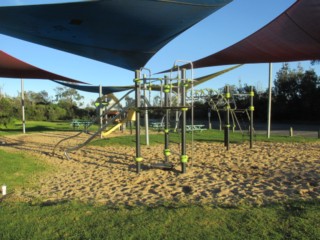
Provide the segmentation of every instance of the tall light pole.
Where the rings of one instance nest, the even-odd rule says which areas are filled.
[[[102,128],[103,124],[103,114],[102,99],[102,95],[103,97],[102,91],[102,87],[100,83],[99,88],[99,107],[100,123],[100,128]],[[102,133],[101,131],[100,137],[101,139],[103,138]]]
[[[269,87],[268,104],[268,121],[267,134],[267,138],[270,138],[271,134],[271,113],[272,97],[272,63],[269,63]]]
[[[24,91],[24,81],[25,80],[21,79],[21,98],[22,114],[22,126],[24,135],[26,133],[25,126],[25,106]]]
[[[143,76],[144,82],[143,80],[144,88],[144,107],[146,108],[145,113],[145,137],[146,145],[149,146],[149,119],[147,107],[148,107],[147,103],[146,88],[147,88],[146,75]]]

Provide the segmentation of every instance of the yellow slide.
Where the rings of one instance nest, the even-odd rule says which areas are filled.
[[[105,137],[110,134],[117,129],[119,129],[119,127],[124,123],[121,122],[117,124],[110,129],[106,131],[101,134],[104,138]]]
[[[110,129],[106,131],[101,134],[104,138],[105,137],[112,133],[113,132],[117,129],[119,129],[120,126],[124,124],[128,121],[135,121],[136,117],[135,116],[135,111],[133,110],[129,110],[126,118],[122,120],[117,124]]]

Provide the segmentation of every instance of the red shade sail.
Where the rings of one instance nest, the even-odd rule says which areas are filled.
[[[79,81],[59,75],[46,71],[31,65],[13,57],[2,51],[0,51],[0,77],[11,78],[35,79],[61,80],[62,81],[77,83],[85,83],[80,81]]]
[[[282,62],[310,60],[315,60],[320,59],[320,0],[298,0],[288,9],[266,26],[239,42],[223,50],[193,62],[193,67],[198,68],[222,65],[234,64],[257,63]],[[186,64],[185,68],[190,68]]]

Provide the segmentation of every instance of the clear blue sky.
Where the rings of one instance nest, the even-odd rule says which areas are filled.
[[[213,14],[179,36],[164,47],[147,63],[146,67],[151,69],[153,73],[170,68],[176,60],[184,60],[193,61],[221,50],[239,41],[258,30],[276,17],[295,2],[293,0],[235,0]],[[1,49],[11,55],[35,66],[61,75],[90,83],[94,85],[106,85],[110,86],[121,85],[130,85],[133,83],[134,73],[117,67],[68,53],[9,37],[0,34]],[[222,87],[226,84],[238,84],[240,79],[242,83],[256,86],[260,89],[266,89],[268,85],[268,64],[248,64],[212,80],[200,86],[199,88],[209,88],[218,89]],[[48,91],[50,95],[54,95],[54,88],[60,85],[47,80],[43,81],[39,80],[25,80],[25,91],[39,91],[44,90]],[[8,79],[0,78],[0,87],[2,91],[11,96],[16,96],[20,90],[20,79]],[[227,67],[226,65],[221,67],[213,67],[195,70],[195,78],[218,71]],[[1,0],[1,5],[7,4],[29,2],[27,3],[46,2],[43,0],[22,0],[18,1],[8,0]],[[305,69],[314,68],[318,75],[320,75],[320,65],[311,66],[310,61],[300,62]],[[85,101],[87,103],[96,98],[96,94],[80,92],[86,98]],[[273,64],[273,76],[278,71],[282,64]],[[296,68],[298,62],[290,63],[291,68]],[[63,2],[61,0],[50,2]]]

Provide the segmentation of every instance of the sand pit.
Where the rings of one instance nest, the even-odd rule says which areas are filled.
[[[260,205],[291,200],[320,200],[320,142],[312,143],[262,143],[256,142],[253,149],[249,149],[248,144],[233,144],[228,152],[221,143],[194,142],[193,160],[189,164],[186,174],[180,174],[179,155],[173,155],[172,160],[176,165],[173,171],[147,168],[149,164],[160,161],[163,157],[163,146],[142,147],[142,154],[145,166],[140,174],[135,174],[135,149],[130,147],[117,146],[97,147],[89,146],[70,154],[70,161],[62,154],[66,146],[72,146],[78,142],[83,142],[88,136],[84,134],[74,140],[63,143],[57,150],[55,155],[52,154],[53,146],[67,135],[75,133],[54,132],[0,137],[0,148],[9,151],[23,151],[36,156],[42,161],[57,167],[55,171],[40,179],[39,189],[23,189],[13,193],[14,197],[28,201],[56,202],[67,200],[77,200],[102,204],[151,205],[178,203],[185,203],[230,205],[247,204]],[[173,151],[178,151],[178,146],[173,144]],[[191,155],[190,146],[188,146],[189,155]]]

